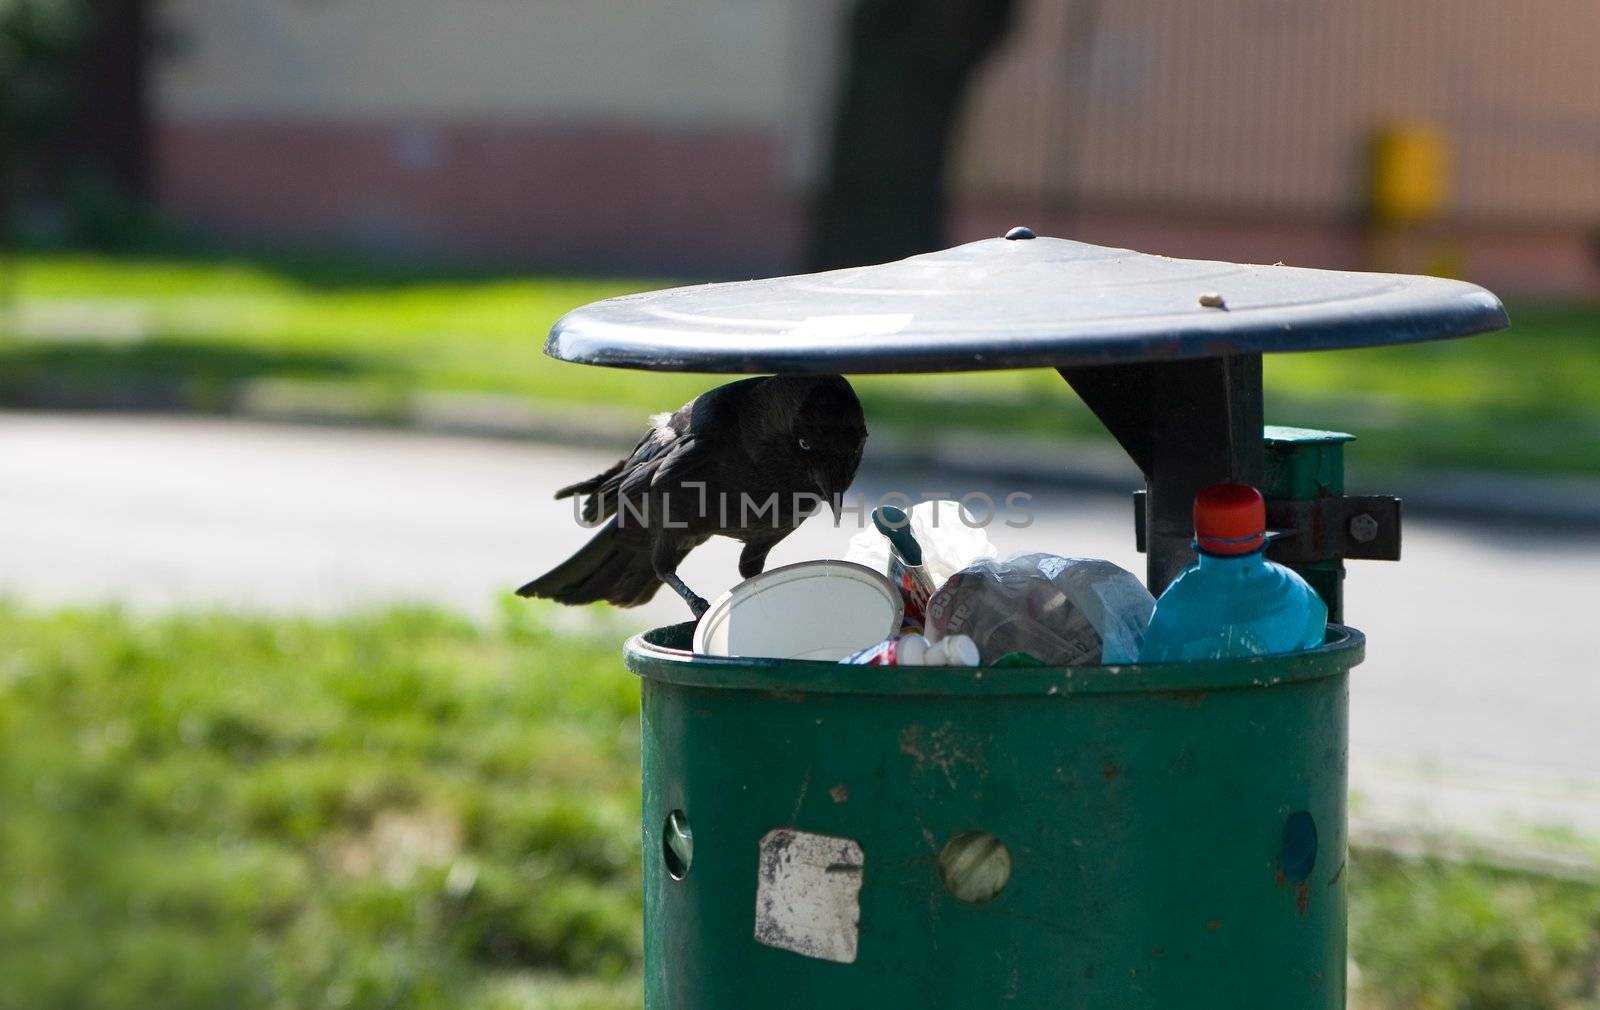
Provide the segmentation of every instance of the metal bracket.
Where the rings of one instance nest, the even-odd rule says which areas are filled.
[[[1391,496],[1345,496],[1300,500],[1268,500],[1267,519],[1269,528],[1280,533],[1269,542],[1267,553],[1269,559],[1291,566],[1330,560],[1399,560],[1401,555],[1401,499]]]
[[[1268,500],[1267,505],[1267,525],[1275,535],[1268,544],[1267,558],[1293,567],[1334,560],[1399,560],[1401,555],[1402,502],[1394,496],[1332,496],[1305,500]],[[1142,552],[1146,549],[1144,491],[1134,492],[1136,548]]]
[[[1058,369],[1144,473],[1149,497],[1140,499],[1147,507],[1140,519],[1152,533],[1153,548],[1147,552],[1147,586],[1157,595],[1193,561],[1192,503],[1196,494],[1208,484],[1231,480],[1262,486],[1265,470],[1264,436],[1260,355],[1237,354],[1219,357],[1164,361],[1149,361]]]

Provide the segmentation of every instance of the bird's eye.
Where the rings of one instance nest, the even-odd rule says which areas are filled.
[[[803,437],[798,440],[798,447],[803,451],[810,451],[812,447],[809,441]]]

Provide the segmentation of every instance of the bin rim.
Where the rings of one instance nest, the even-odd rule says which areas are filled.
[[[1314,649],[1285,654],[1184,662],[1065,667],[868,667],[821,661],[706,656],[667,643],[689,640],[693,622],[652,629],[629,638],[624,648],[626,664],[641,679],[680,686],[804,695],[809,693],[891,696],[1067,696],[1088,694],[1202,692],[1214,690],[1262,688],[1340,675],[1364,660],[1365,636],[1355,628],[1330,624],[1324,644]]]

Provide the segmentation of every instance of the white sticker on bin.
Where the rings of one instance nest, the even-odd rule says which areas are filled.
[[[758,943],[818,959],[852,964],[857,958],[859,927],[859,896],[863,878],[864,856],[860,844],[855,840],[776,828],[761,838],[754,934]]]

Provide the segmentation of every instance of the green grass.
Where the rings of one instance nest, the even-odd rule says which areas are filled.
[[[546,611],[517,606],[489,630],[431,611],[395,611],[323,621],[188,615],[140,619],[108,610],[41,612],[0,605],[0,972],[0,1006],[8,1010],[418,1008],[601,1010],[639,1006],[640,931],[636,684],[620,667],[613,633],[595,637],[550,631]],[[1356,851],[1351,859],[1352,943],[1364,1010],[1575,1010],[1600,1006],[1594,971],[1600,951],[1600,887]]]
[[[702,376],[652,375],[568,365],[541,356],[542,335],[563,311],[598,298],[659,286],[663,281],[428,276],[269,260],[123,258],[35,253],[22,259],[15,278],[14,337],[0,344],[0,402],[22,402],[40,388],[62,395],[90,389],[112,397],[141,381],[180,386],[187,403],[204,409],[226,403],[237,383],[259,378],[333,383],[382,412],[402,413],[417,394],[436,390],[506,393],[556,405],[601,405],[642,414],[676,405],[720,380]],[[1512,305],[1513,331],[1461,341],[1395,348],[1270,357],[1266,366],[1270,421],[1344,429],[1363,436],[1355,457],[1371,467],[1473,468],[1543,473],[1600,475],[1600,307]],[[970,430],[1044,437],[1103,437],[1097,424],[1052,371],[859,379],[871,424],[915,437],[931,431]]]
[[[491,635],[439,613],[394,612],[324,624],[198,616],[138,622],[108,612],[29,615],[5,608],[0,617],[0,978],[0,1007],[25,1008],[473,1007],[609,1008],[637,1005],[640,952],[636,688],[617,668],[615,646],[547,632],[536,621],[511,618]]]
[[[1468,865],[1407,860],[1382,853],[1355,851],[1351,860],[1351,954],[1356,967],[1356,1010],[1593,1010],[1600,1005],[1600,888]]]

